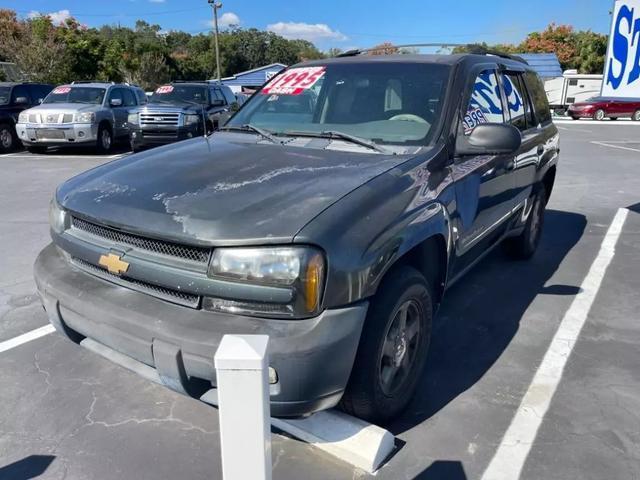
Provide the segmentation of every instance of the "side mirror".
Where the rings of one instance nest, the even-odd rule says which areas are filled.
[[[122,99],[116,98],[114,98],[110,100],[110,106],[113,107],[118,107],[122,106],[123,102]]]
[[[29,101],[27,97],[21,96],[20,97],[16,97],[14,101],[14,104],[19,105],[25,105],[29,104]]]
[[[470,135],[466,136],[459,135],[456,142],[456,154],[461,156],[466,155],[488,155],[507,154],[516,152],[521,147],[522,138],[519,130],[511,125],[496,123],[488,123],[476,126],[473,130]]]

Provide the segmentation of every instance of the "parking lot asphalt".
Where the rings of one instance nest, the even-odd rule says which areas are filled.
[[[398,450],[376,476],[381,479],[479,480],[499,448],[504,447],[503,438],[559,326],[575,298],[584,293],[581,286],[619,208],[630,208],[614,255],[593,303],[523,468],[521,479],[640,479],[640,273],[640,126],[619,122],[615,126],[586,122],[558,122],[561,135],[561,161],[539,253],[529,262],[512,262],[498,249],[448,292],[435,324],[427,368],[411,407],[389,428],[398,438]],[[96,479],[221,478],[217,410],[147,381],[52,333],[0,354],[0,479]],[[0,156],[0,245],[4,262],[0,274],[0,342],[47,324],[35,292],[31,268],[37,252],[48,243],[47,205],[57,184],[76,173],[121,156],[106,158],[73,151],[42,156],[19,152]],[[300,441],[275,433],[273,437],[274,479],[363,479],[369,476]]]

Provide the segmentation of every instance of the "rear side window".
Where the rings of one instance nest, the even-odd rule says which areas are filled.
[[[134,89],[137,98],[138,104],[142,105],[147,103],[147,98],[145,92],[141,89]]]
[[[552,119],[547,97],[543,84],[539,77],[534,72],[526,72],[525,78],[529,92],[530,92],[536,118],[539,123],[544,124],[552,121]]]
[[[464,133],[468,135],[478,125],[482,123],[504,123],[504,110],[497,78],[495,71],[491,70],[485,70],[478,75],[475,80],[472,93],[462,123],[463,123]]]
[[[531,108],[529,104],[527,93],[522,82],[522,77],[520,74],[508,73],[502,75],[503,83],[510,119],[510,123],[521,131],[524,131],[533,126],[533,121]]]

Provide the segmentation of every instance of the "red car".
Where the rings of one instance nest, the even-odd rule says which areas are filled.
[[[627,117],[631,118],[635,121],[640,121],[640,100],[614,99],[602,97],[593,97],[584,102],[578,102],[571,105],[568,110],[568,115],[575,120],[582,118],[591,118],[595,120],[603,120],[607,117],[614,121],[618,118]]]

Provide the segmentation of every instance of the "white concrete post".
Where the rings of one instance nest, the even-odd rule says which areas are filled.
[[[268,335],[224,335],[214,357],[217,379],[218,400],[223,480],[272,480],[270,413],[268,371]]]

